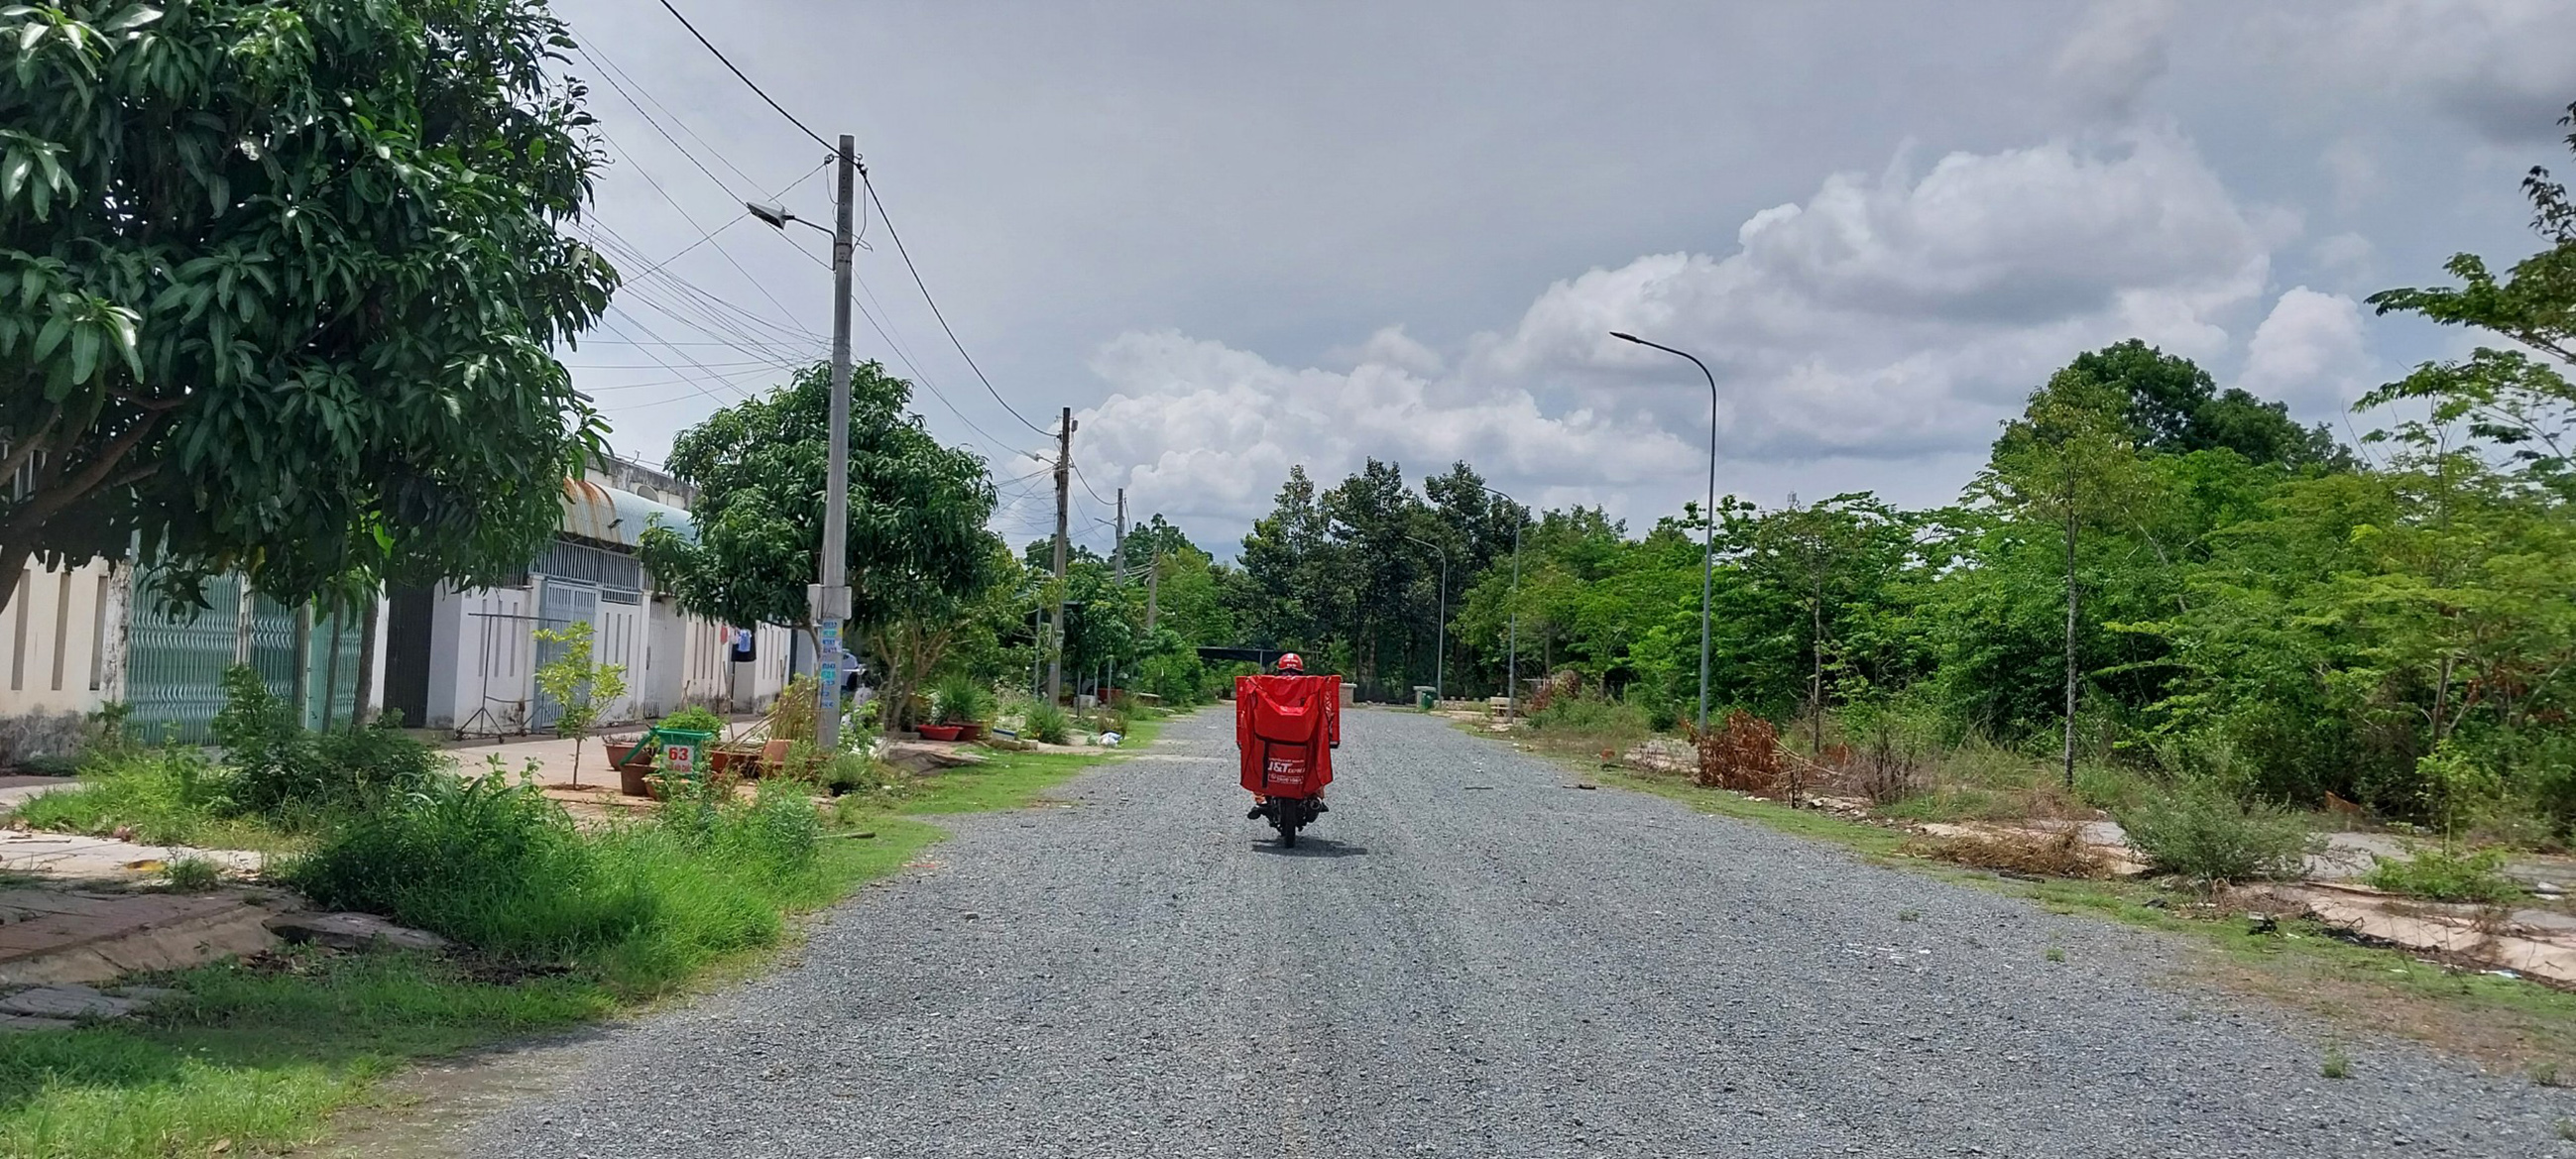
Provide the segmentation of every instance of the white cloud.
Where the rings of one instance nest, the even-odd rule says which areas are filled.
[[[2263,397],[2289,403],[2293,412],[2311,421],[2338,421],[2347,408],[2371,383],[2375,362],[2368,349],[2361,310],[2353,299],[2297,286],[2282,294],[2247,343],[2246,362],[2236,385]]]
[[[2173,13],[2171,0],[2099,0],[2060,52],[2052,68],[2054,81],[2086,115],[2125,121],[2148,85],[2166,72],[2168,32]]]
[[[2357,233],[2343,232],[2320,239],[2312,249],[2312,257],[2323,270],[2347,279],[2364,278],[2370,276],[2375,268],[2376,248],[2368,239]]]
[[[2576,5],[2560,0],[2338,0],[2317,16],[2274,11],[2266,29],[2277,51],[2301,69],[2335,89],[2418,93],[2443,113],[2470,124],[2494,141],[2523,142],[2554,139],[2554,121],[2576,92]]]
[[[1246,351],[1168,331],[1119,335],[1092,362],[1114,394],[1083,417],[1082,443],[1096,483],[1113,473],[1143,507],[1238,526],[1263,510],[1292,462],[1329,484],[1370,456],[1400,461],[1415,476],[1462,457],[1532,502],[1608,502],[1614,513],[1647,521],[1697,492],[1708,416],[1706,392],[1687,363],[1607,337],[1628,330],[1704,356],[1720,380],[1723,475],[1768,491],[1830,460],[1832,477],[1806,477],[1799,490],[1834,490],[1833,477],[1907,478],[1906,464],[1952,463],[1982,447],[2030,389],[2075,353],[2134,335],[2196,358],[2230,352],[2229,323],[2260,301],[2274,249],[2294,228],[2239,206],[2184,139],[2162,130],[2089,145],[2059,142],[1986,154],[1952,153],[1923,173],[1833,174],[1805,201],[1762,210],[1741,225],[1733,254],[1655,254],[1550,285],[1510,329],[1477,335],[1450,359],[1390,327],[1340,357],[1349,370],[1286,367]],[[1943,499],[1958,478],[1916,479],[1911,501]]]

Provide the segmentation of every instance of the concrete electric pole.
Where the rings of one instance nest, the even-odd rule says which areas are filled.
[[[1070,438],[1076,426],[1067,406],[1060,411],[1059,452],[1054,471],[1056,514],[1052,564],[1056,585],[1053,612],[1053,630],[1050,636],[1047,687],[1047,703],[1054,704],[1062,698],[1062,654],[1065,632],[1063,585],[1067,567],[1067,529],[1069,500]]]
[[[838,201],[833,243],[834,300],[826,500],[818,584],[811,598],[817,648],[817,745],[825,755],[837,752],[840,733],[843,623],[851,610],[846,572],[848,427],[851,402],[851,297],[856,156],[853,136],[840,135],[836,156]]]

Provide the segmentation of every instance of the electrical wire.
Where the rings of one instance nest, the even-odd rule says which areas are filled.
[[[1094,501],[1106,505],[1112,502],[1099,494],[1082,474],[1078,462],[1072,462],[1071,464],[1075,477],[1082,482],[1084,490],[1090,493]]]
[[[996,400],[1010,413],[1035,433],[1046,436],[1052,433],[1032,422],[1008,403],[981,370],[964,347],[928,289],[872,183],[863,169],[860,173],[867,200],[875,205],[880,220],[934,316],[962,358]]]
[[[694,38],[767,104],[808,136],[828,149],[836,149],[834,143],[823,138],[773,99],[717,48],[668,0],[659,0],[662,6],[682,24]]]

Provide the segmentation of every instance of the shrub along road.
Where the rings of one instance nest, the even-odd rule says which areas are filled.
[[[1369,711],[1349,715],[1329,814],[1286,852],[1242,816],[1227,713],[1172,721],[1155,752],[1088,774],[1056,791],[1057,806],[956,819],[957,838],[922,854],[936,863],[875,887],[834,913],[791,968],[576,1049],[558,1087],[475,1126],[469,1147],[493,1156],[1465,1155],[2547,1155],[2576,1150],[2559,1136],[2576,1094],[2478,1070],[2397,1041],[2345,1038],[2288,1013],[2163,982],[2181,954],[2157,936],[1906,872],[1861,865],[1843,851],[1626,791],[1579,791],[1560,769],[1417,715]],[[2328,1056],[2349,1060],[2349,1078],[2322,1077]]]

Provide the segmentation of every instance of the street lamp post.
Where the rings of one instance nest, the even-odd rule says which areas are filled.
[[[1407,539],[1435,551],[1441,561],[1441,575],[1439,593],[1439,608],[1435,639],[1435,701],[1445,698],[1445,627],[1446,619],[1445,602],[1448,566],[1444,549],[1433,543],[1407,535]]]
[[[1521,566],[1521,532],[1526,520],[1526,508],[1510,495],[1492,487],[1479,484],[1482,490],[1504,499],[1523,512],[1515,517],[1513,541],[1513,575],[1507,633],[1507,719],[1517,720],[1517,597]]]
[[[809,590],[809,614],[814,622],[817,646],[817,745],[827,756],[838,750],[841,708],[842,630],[851,608],[846,573],[848,431],[851,390],[851,292],[854,239],[853,214],[856,161],[853,136],[840,135],[836,154],[838,197],[836,227],[833,231],[834,325],[832,345],[825,518],[818,564],[819,582]],[[776,229],[798,219],[781,207],[745,203],[748,211]]]
[[[1707,380],[1711,398],[1707,505],[1704,509],[1703,581],[1698,709],[1698,728],[1704,734],[1708,726],[1710,667],[1711,663],[1711,600],[1713,569],[1714,495],[1717,437],[1718,394],[1713,375],[1699,358],[1684,351],[1620,332],[1610,332],[1614,338],[1664,351],[1687,359],[1700,369]]]

